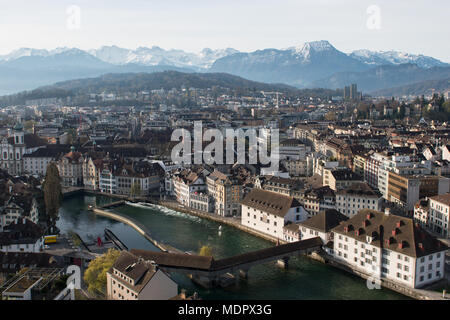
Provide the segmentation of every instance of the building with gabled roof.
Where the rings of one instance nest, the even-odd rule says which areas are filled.
[[[260,189],[254,188],[246,195],[242,201],[242,212],[241,221],[242,225],[266,234],[274,238],[283,239],[283,227],[289,222],[297,223],[307,219],[308,213],[299,202],[295,198],[277,193]]]
[[[131,253],[126,251],[122,251],[119,257],[107,273],[107,298],[110,300],[168,300],[178,295],[178,284],[172,280],[168,274],[163,271],[152,261],[148,261]]]
[[[333,209],[328,209],[320,212],[316,215],[312,217],[305,221],[299,223],[300,240],[304,240],[316,237],[320,237],[325,245],[333,241],[333,233],[330,231],[341,223],[348,220],[348,217]]]
[[[446,245],[431,235],[411,219],[390,214],[387,209],[386,212],[364,209],[348,220],[333,229],[334,237],[334,257],[342,263],[346,264],[359,271],[376,278],[389,280],[411,288],[418,288],[443,279],[445,275],[445,254],[448,249]]]

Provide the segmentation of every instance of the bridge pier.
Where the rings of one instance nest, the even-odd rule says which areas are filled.
[[[248,279],[248,275],[249,269],[242,269],[240,270],[239,271],[239,275],[241,279]]]
[[[191,274],[191,280],[195,283],[205,288],[206,289],[210,289],[218,286],[220,283],[218,278],[214,276],[201,276],[193,274],[192,276]]]
[[[284,258],[277,260],[277,265],[282,268],[287,269],[288,269],[288,267],[289,257],[284,257]]]

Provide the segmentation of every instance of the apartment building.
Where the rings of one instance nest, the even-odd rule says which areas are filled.
[[[62,153],[67,153],[68,149],[58,148],[41,148],[32,153],[26,154],[23,157],[24,169],[24,173],[29,174],[41,176],[45,176],[47,167],[51,162],[57,161],[60,157]]]
[[[23,218],[25,218],[38,225],[39,219],[39,208],[38,203],[35,197],[22,195],[13,195],[9,197],[9,198],[0,209],[0,232],[5,227],[13,223],[18,221]]]
[[[325,247],[329,248],[333,239],[333,233],[330,231],[341,223],[348,220],[348,217],[333,209],[328,209],[320,212],[316,215],[310,218],[305,221],[298,223],[300,234],[300,240],[304,240],[316,237],[320,237]]]
[[[294,197],[298,197],[301,192],[302,187],[302,183],[298,180],[288,178],[284,178],[275,176],[268,176],[265,180],[262,186],[262,189],[269,191],[275,192],[280,194]]]
[[[395,203],[403,207],[408,213],[412,215],[414,211],[414,206],[420,199],[433,196],[445,194],[449,192],[449,179],[444,177],[425,175],[403,176],[389,171],[388,190],[388,198],[387,200]]]
[[[91,157],[85,157],[82,164],[83,179],[84,187],[89,190],[100,190],[100,174],[102,170],[103,166],[103,159],[95,159],[95,160]]]
[[[206,177],[207,193],[214,198],[214,209],[216,214],[222,216],[239,216],[241,213],[241,206],[240,201],[242,200],[243,192],[242,183],[235,177],[223,173],[216,170]]]
[[[302,194],[300,201],[303,205],[309,216],[314,216],[320,212],[329,209],[335,209],[336,199],[335,192],[328,186],[321,187],[307,190]]]
[[[174,194],[176,198],[178,203],[183,204],[181,205],[189,206],[190,202],[190,195],[196,192],[201,192],[206,190],[206,186],[204,180],[198,173],[185,169],[180,172],[176,174],[174,174],[172,178]]]
[[[444,278],[445,253],[448,247],[425,231],[422,227],[411,219],[393,215],[386,212],[364,209],[348,220],[333,229],[334,237],[334,257],[340,262],[376,279],[385,279],[406,287],[417,288],[440,280]]]
[[[107,300],[168,300],[178,295],[178,284],[172,280],[169,275],[160,269],[157,265],[150,261],[147,261],[127,251],[122,251],[119,257],[107,273]]]
[[[291,176],[295,177],[299,177],[312,176],[313,174],[312,158],[310,157],[306,157],[305,159],[293,160],[281,160],[281,164],[286,170],[289,174]]]
[[[429,207],[428,224],[428,228],[435,233],[439,234],[440,236],[450,238],[450,229],[449,222],[450,216],[449,212],[450,206],[450,194],[449,193],[440,195],[429,198]]]
[[[378,211],[382,210],[382,205],[383,199],[381,195],[378,191],[373,190],[367,183],[356,183],[346,189],[336,192],[336,209],[341,213],[349,217],[353,216],[363,209],[370,209]]]
[[[158,164],[154,164],[144,161],[126,161],[115,171],[116,185],[116,193],[121,195],[134,196],[140,196],[144,197],[149,195],[153,191],[159,191],[160,187],[160,183],[164,171]]]
[[[287,139],[280,142],[279,151],[279,160],[301,160],[305,159],[308,152],[311,152],[311,147],[304,145],[301,140],[295,139]]]
[[[363,182],[363,178],[348,168],[337,168],[333,170],[328,169],[324,169],[323,182],[323,186],[329,186],[332,190],[337,191],[345,189],[356,183]]]
[[[62,186],[66,187],[83,186],[83,158],[81,153],[76,151],[75,147],[71,147],[71,151],[63,156],[57,163],[58,168]]]
[[[423,199],[422,199],[417,202],[414,208],[414,220],[415,222],[420,224],[423,228],[425,228],[429,230],[429,218],[430,200],[427,198]]]
[[[0,251],[5,252],[27,252],[36,253],[42,250],[44,243],[43,237],[44,233],[40,226],[25,218],[20,218],[4,227],[0,233]]]

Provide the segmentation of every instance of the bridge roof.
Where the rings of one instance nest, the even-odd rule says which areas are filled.
[[[183,269],[188,269],[210,271],[217,271],[248,263],[255,262],[269,258],[292,253],[298,251],[305,250],[311,248],[323,246],[322,240],[318,237],[305,240],[295,242],[271,247],[219,260],[214,260],[214,258],[195,255],[175,253],[159,252],[135,249],[130,250],[130,252],[147,260],[153,260],[157,265]]]
[[[130,252],[147,260],[153,260],[157,264],[163,266],[168,266],[177,268],[190,269],[210,270],[213,262],[213,257],[209,257],[179,253],[158,252],[136,249],[131,249]]]
[[[310,248],[319,247],[323,245],[322,241],[320,237],[316,237],[305,240],[290,243],[271,247],[255,251],[242,254],[228,258],[223,259],[219,260],[213,262],[212,270],[217,270],[226,269],[231,267],[266,259],[269,258],[279,256],[285,254],[289,254],[298,251],[305,250]]]

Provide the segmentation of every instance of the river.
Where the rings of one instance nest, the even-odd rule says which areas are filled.
[[[171,275],[181,288],[187,289],[188,293],[198,292],[200,297],[204,299],[320,299],[388,299],[395,300],[408,298],[387,289],[369,290],[366,285],[366,281],[342,271],[305,257],[290,259],[288,270],[279,269],[274,263],[257,266],[249,270],[249,280],[242,280],[237,284],[226,288],[204,289],[194,284],[186,276],[178,274]],[[113,210],[131,217],[143,223],[150,231],[155,239],[184,251],[198,252],[203,245],[207,245],[213,248],[213,256],[218,259],[264,248],[274,244],[229,226],[223,225],[219,231],[220,224],[215,222],[188,215],[164,208],[147,209],[128,206],[121,206]],[[104,217],[97,216],[91,212],[86,210],[89,204],[99,204],[111,202],[109,198],[97,196],[75,195],[64,200],[63,204],[60,210],[60,219],[57,224],[62,233],[75,230],[85,240],[94,240],[99,236],[103,236],[105,228],[109,228],[130,248],[153,250],[158,250],[136,231],[127,225]]]

